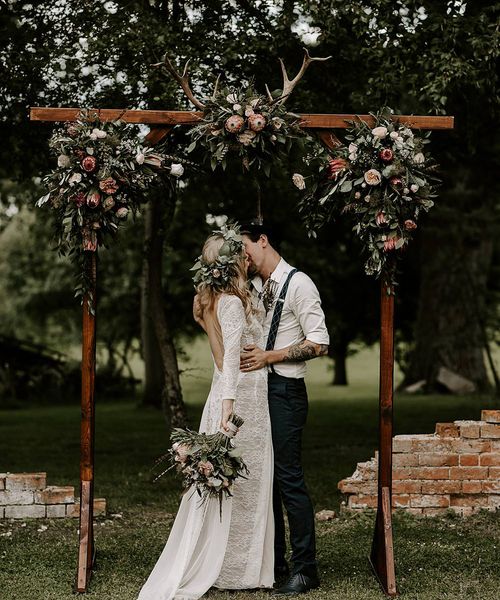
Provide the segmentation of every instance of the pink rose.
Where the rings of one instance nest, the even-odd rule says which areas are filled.
[[[395,176],[390,178],[390,184],[395,187],[398,188],[402,187],[403,183],[402,179],[398,177]]]
[[[264,116],[260,114],[253,114],[248,117],[248,122],[250,129],[256,132],[260,131],[264,128],[266,124],[266,120]]]
[[[109,211],[115,204],[115,202],[112,196],[107,196],[104,200],[102,204],[103,208],[105,212]]]
[[[97,164],[96,158],[92,156],[85,156],[81,162],[82,167],[86,172],[91,173],[95,171]]]
[[[369,169],[368,171],[364,173],[364,178],[366,183],[373,186],[380,184],[381,180],[381,176],[380,172],[375,169]]]
[[[173,445],[174,452],[175,451],[176,452],[176,456],[175,460],[182,463],[186,462],[187,458],[189,454],[189,449],[187,445],[185,444],[177,443]]]
[[[225,128],[228,132],[233,133],[237,133],[243,128],[244,124],[244,118],[238,115],[233,115],[227,119],[225,123]]]
[[[123,219],[127,217],[129,211],[128,208],[124,207],[121,207],[117,209],[116,214],[117,217]]]
[[[388,148],[384,148],[379,152],[379,156],[382,161],[387,162],[391,162],[393,159],[394,155],[392,150]]]
[[[405,220],[404,225],[405,229],[409,231],[413,230],[417,228],[417,225],[413,220],[409,219],[407,220]]]
[[[99,192],[95,191],[91,191],[87,196],[86,201],[88,207],[91,208],[96,208],[100,203],[100,196]]]
[[[117,182],[111,177],[107,177],[99,182],[99,188],[105,193],[109,195],[115,193],[118,189],[119,186]]]
[[[203,474],[204,476],[209,477],[212,473],[214,469],[213,464],[209,461],[200,461],[199,465],[198,463],[198,468],[199,472]]]
[[[381,211],[378,213],[377,214],[375,220],[377,225],[380,226],[387,224],[387,219],[386,221],[385,214]]]

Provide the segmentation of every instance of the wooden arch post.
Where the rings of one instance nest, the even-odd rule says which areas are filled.
[[[397,595],[395,575],[391,509],[392,463],[394,340],[394,293],[387,294],[387,283],[381,282],[380,388],[379,401],[379,458],[378,505],[374,536],[370,558],[371,565],[386,595],[391,596]],[[82,399],[80,476],[81,484],[80,509],[80,534],[76,583],[74,587],[76,592],[87,592],[95,558],[95,549],[93,531],[94,449],[95,404],[94,399],[96,324],[96,316],[89,314],[84,301],[83,308],[82,356]],[[188,111],[134,110],[113,109],[91,109],[104,121],[120,119],[130,123],[150,125],[151,130],[146,139],[151,144],[156,144],[166,137],[174,125],[193,125],[199,122],[202,112]],[[375,123],[372,115],[338,114],[301,114],[301,126],[316,131],[324,144],[331,148],[339,143],[333,130],[349,128],[349,122],[357,118],[369,124]],[[452,129],[454,122],[453,116],[432,116],[395,115],[394,119],[416,129]],[[57,122],[75,122],[81,109],[33,107],[30,111],[30,119],[34,121]],[[97,278],[96,256],[93,252],[92,266],[94,297]]]

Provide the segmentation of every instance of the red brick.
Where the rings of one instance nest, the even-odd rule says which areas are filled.
[[[423,508],[423,515],[426,516],[439,516],[443,515],[447,513],[449,509],[444,507],[442,508]]]
[[[377,506],[378,500],[377,496],[373,495],[367,495],[369,496],[362,495],[357,496],[350,496],[348,500],[348,508],[376,508]]]
[[[466,481],[466,480],[462,482],[462,492],[465,494],[476,494],[481,492],[482,490],[482,481]]]
[[[479,422],[475,421],[455,421],[455,423],[459,428],[460,433],[460,437],[465,438],[479,438],[480,434],[480,426]]]
[[[443,437],[459,437],[459,430],[458,426],[453,423],[437,423],[435,430],[436,435]]]
[[[44,518],[46,515],[46,508],[44,505],[40,505],[30,504],[32,505],[12,506],[5,506],[5,518],[19,519],[30,518]]]
[[[424,453],[418,454],[419,465],[424,466],[455,466],[459,464],[459,458],[457,454]]]
[[[46,487],[46,472],[40,472],[38,473],[8,473],[6,479],[5,489],[15,491],[30,491],[42,489]]]
[[[500,424],[491,424],[482,424],[481,427],[481,433],[480,431],[481,438],[500,438]]]
[[[356,471],[365,479],[372,479],[370,480],[376,479],[378,472],[378,465],[374,460],[363,462],[357,464]]]
[[[469,480],[473,480],[486,479],[488,476],[488,467],[450,467],[450,479]]]
[[[461,440],[458,439],[446,438],[442,438],[431,434],[431,435],[424,437],[417,437],[416,435],[412,443],[412,450],[415,452],[434,453],[432,452],[441,453],[447,453],[452,452],[452,444]]]
[[[486,422],[489,423],[500,423],[500,410],[482,410],[481,413],[481,420]]]
[[[394,508],[405,507],[410,505],[410,495],[408,494],[393,494],[392,497],[392,507]]]
[[[485,453],[480,455],[480,464],[483,466],[500,466],[500,452],[496,452],[498,453]]]
[[[413,468],[409,468],[409,478],[414,479],[431,480],[446,479],[450,479],[449,473],[451,468],[445,467],[417,467]],[[456,467],[450,467],[453,468],[458,468]]]
[[[361,493],[370,495],[371,494],[377,493],[377,482],[373,481],[367,482],[360,480],[348,479],[350,478],[339,481],[338,488],[342,493],[349,494],[357,494]]]
[[[488,497],[485,495],[478,495],[469,494],[465,495],[460,495],[454,496],[453,494],[450,498],[450,506],[469,506],[473,508],[478,507],[484,507],[488,506]]]
[[[478,466],[479,462],[479,455],[477,454],[463,454],[458,456],[460,456],[460,466]]]
[[[412,496],[410,501],[412,507],[420,508],[433,507],[448,507],[450,504],[450,495],[425,495],[420,495]]]
[[[495,509],[500,510],[500,495],[492,495],[488,496],[489,506]]]
[[[393,439],[392,445],[393,453],[400,453],[411,452],[412,448],[412,444],[414,437],[413,435],[396,435]]]
[[[463,454],[479,453],[490,452],[492,448],[492,441],[487,440],[475,439],[465,439],[461,438],[452,440],[451,439],[451,444],[452,448],[451,451]]]
[[[423,481],[421,487],[421,492],[424,494],[442,494],[459,493],[462,489],[462,483],[459,481],[443,480],[445,481],[436,480],[432,481]]]
[[[492,479],[500,479],[500,467],[489,467],[489,478]]]
[[[66,517],[66,504],[55,504],[46,506],[46,514],[47,518],[62,518]]]
[[[413,494],[420,493],[422,485],[420,481],[410,481],[401,480],[397,481],[393,481],[392,486],[392,492],[395,494]]]
[[[393,466],[395,467],[418,466],[418,455],[413,453],[402,453],[398,454],[393,454]]]
[[[43,490],[35,492],[35,503],[40,504],[66,504],[74,502],[74,486],[48,486]]]
[[[492,494],[500,494],[500,480],[493,480],[491,481],[483,481],[482,488],[483,493]]]
[[[13,505],[26,505],[33,504],[33,491],[23,490],[24,491],[12,490],[4,490],[0,492],[0,506]]]
[[[392,472],[392,476],[394,480],[405,480],[409,478],[410,476],[410,467],[403,467],[401,468],[393,468]]]

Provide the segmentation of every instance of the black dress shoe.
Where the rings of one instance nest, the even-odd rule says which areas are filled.
[[[302,573],[295,573],[290,578],[286,584],[272,592],[272,596],[293,596],[305,593],[311,590],[319,587],[320,583],[318,577],[314,576],[308,576]]]
[[[290,573],[290,570],[288,564],[284,564],[275,566],[274,571],[275,581],[280,583],[282,582],[289,577]]]

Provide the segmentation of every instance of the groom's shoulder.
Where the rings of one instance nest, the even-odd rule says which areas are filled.
[[[308,274],[301,270],[297,270],[294,274],[290,281],[290,291],[310,291],[318,293],[317,287],[314,282]]]

